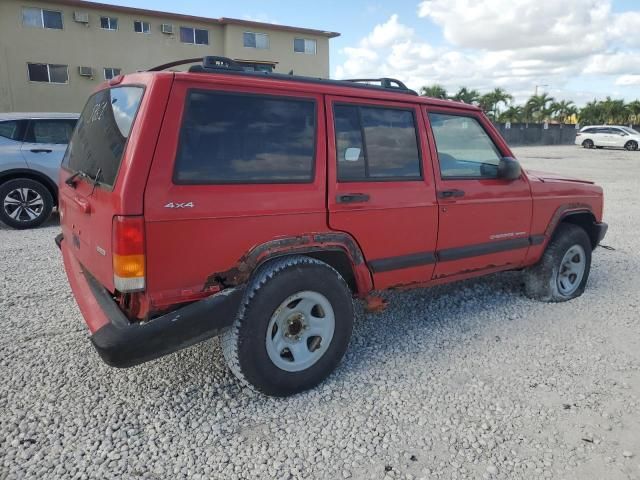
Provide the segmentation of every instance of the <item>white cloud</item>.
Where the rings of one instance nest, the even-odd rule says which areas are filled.
[[[640,12],[617,14],[611,13],[611,0],[495,0],[482,2],[475,0],[424,0],[419,3],[417,15],[425,21],[430,21],[441,28],[446,41],[444,45],[433,46],[420,35],[420,30],[402,23],[397,14],[391,15],[387,21],[376,26],[354,46],[340,50],[345,59],[334,71],[338,78],[370,76],[394,76],[414,88],[439,82],[451,91],[463,86],[485,90],[500,86],[514,92],[518,101],[530,95],[536,85],[545,84],[554,90],[559,98],[572,96],[564,88],[570,80],[583,76],[620,76],[616,82],[632,82],[628,77],[640,73],[640,48],[640,35],[636,34],[640,19]],[[587,98],[593,94],[588,92],[574,92],[581,97]]]
[[[614,84],[621,86],[640,86],[640,74],[630,74],[628,75],[623,75],[617,78]]]

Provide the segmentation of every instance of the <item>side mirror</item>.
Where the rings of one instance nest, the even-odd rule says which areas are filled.
[[[344,155],[344,160],[348,162],[357,162],[360,156],[361,150],[360,148],[356,148],[352,147],[346,149]]]
[[[498,178],[509,180],[515,180],[520,178],[522,172],[521,167],[519,163],[516,159],[509,157],[504,157],[500,159],[498,166]]]

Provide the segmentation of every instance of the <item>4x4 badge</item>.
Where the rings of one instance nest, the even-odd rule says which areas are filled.
[[[181,203],[175,202],[170,202],[163,207],[165,208],[193,208],[195,203],[191,202],[185,202]]]

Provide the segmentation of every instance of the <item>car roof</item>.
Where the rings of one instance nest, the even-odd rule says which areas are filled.
[[[581,128],[581,130],[583,130],[589,128],[627,128],[629,127],[618,125],[588,125]]]
[[[69,113],[47,112],[12,112],[8,113],[0,113],[0,121],[15,120],[44,119],[78,119],[81,114],[75,113]]]

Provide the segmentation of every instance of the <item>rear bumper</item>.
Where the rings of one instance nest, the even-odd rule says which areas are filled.
[[[604,238],[605,237],[608,230],[608,224],[603,222],[599,223],[595,223],[594,226],[597,240],[596,245],[598,245]]]
[[[130,367],[154,359],[200,342],[217,335],[232,324],[240,304],[244,291],[243,287],[228,289],[199,301],[195,302],[147,322],[130,322],[107,291],[82,267],[69,250],[67,242],[60,235],[55,239],[63,254],[65,269],[75,298],[91,333],[91,341],[105,363],[115,367]]]

